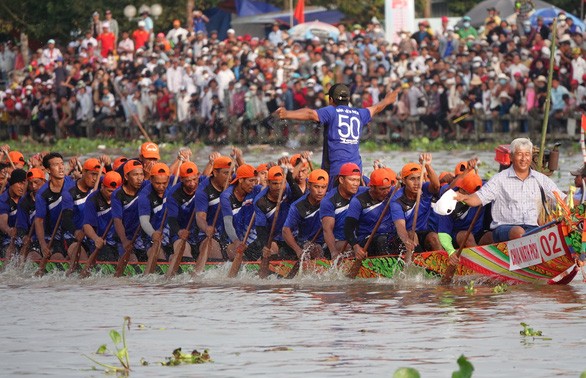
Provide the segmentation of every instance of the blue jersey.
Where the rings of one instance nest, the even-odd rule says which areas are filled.
[[[182,187],[182,183],[178,183],[169,190],[166,203],[167,213],[167,224],[168,231],[165,231],[169,234],[172,243],[178,239],[177,234],[179,230],[187,228],[191,215],[195,210],[195,194],[192,195],[186,194]],[[190,233],[189,242],[193,244],[196,242],[196,237],[197,227],[195,219],[189,229]]]
[[[5,192],[0,195],[0,215],[8,215],[8,226],[12,228],[16,225],[17,211],[17,204],[9,195],[9,190],[5,190]],[[10,237],[3,233],[0,236],[2,244],[6,244],[10,241]]]
[[[483,225],[484,207],[482,206],[471,208],[463,204],[455,206],[456,208],[451,214],[443,216],[438,216],[438,226],[437,233],[446,233],[452,236],[452,238],[455,242],[458,232],[465,231],[469,228],[472,221],[477,211],[481,211],[481,212],[470,234],[475,235],[483,230]]]
[[[50,188],[50,181],[44,184],[38,191],[35,198],[35,217],[44,220],[44,229],[45,237],[48,241],[53,232],[62,209],[72,208],[71,197],[69,196],[63,196],[63,192],[68,190],[76,183],[68,176],[64,179],[64,184],[60,192],[53,192]],[[55,235],[55,240],[62,240],[62,233],[58,232]]]
[[[93,227],[96,233],[99,237],[103,236],[108,224],[112,218],[111,204],[105,199],[100,191],[96,191],[87,196],[86,204],[84,210],[84,215],[83,224],[87,224]],[[108,245],[114,245],[115,228],[112,224],[107,234],[105,240]]]
[[[249,223],[254,213],[253,200],[263,188],[259,185],[255,186],[251,193],[247,194],[243,200],[239,201],[234,194],[235,185],[230,185],[220,196],[220,201],[222,214],[222,218],[226,216],[232,216],[232,224],[240,241],[243,239],[246,233]],[[256,239],[256,234],[253,226],[249,235],[248,242],[249,243]]]
[[[85,192],[78,188],[77,181],[76,184],[67,190],[63,192],[63,195],[66,199],[65,203],[67,203],[68,207],[63,209],[71,210],[73,215],[73,224],[74,230],[67,230],[71,232],[81,229],[83,225],[84,211],[86,201],[89,194],[92,190],[85,191]]]
[[[254,208],[256,214],[255,221],[255,227],[267,227],[267,233],[269,233],[272,226],[277,203],[269,200],[267,196],[268,192],[268,187],[262,190],[256,197],[254,201]],[[292,193],[288,183],[287,186],[283,194],[282,201],[276,223],[273,238],[276,241],[283,241],[281,230],[285,222],[291,203],[290,204]]]
[[[162,223],[164,211],[164,206],[166,202],[166,197],[164,194],[163,198],[159,197],[156,192],[152,190],[152,185],[148,185],[141,190],[138,197],[138,217],[148,215],[150,219],[151,226],[157,231],[160,227]]]
[[[335,221],[333,233],[336,240],[345,240],[344,231],[344,225],[347,214],[348,207],[351,199],[346,199],[340,195],[338,188],[337,187],[330,190],[323,199],[320,204],[320,219],[327,217],[332,217]],[[357,194],[360,194],[369,189],[361,186],[358,190]]]
[[[369,191],[366,191],[358,195],[354,196],[350,202],[348,209],[347,218],[355,218],[358,222],[358,229],[356,232],[356,236],[358,243],[362,245],[366,239],[371,233],[375,226],[386,204],[386,200],[380,201],[372,198]],[[377,231],[377,234],[387,234],[395,232],[394,226],[391,220],[390,212],[387,211]]]
[[[112,193],[111,200],[112,217],[115,219],[119,219],[123,221],[125,231],[125,235],[128,240],[132,240],[137,229],[140,226],[138,214],[138,192],[134,195],[129,194],[124,191],[123,186],[121,186]]]
[[[332,106],[328,106],[317,110],[320,123],[324,125],[324,138],[322,168],[327,171],[332,178],[339,174],[340,169],[343,164],[350,162],[357,164],[362,169],[361,158],[359,150],[360,135],[365,125],[371,121],[371,115],[369,109],[359,108],[353,108],[342,105],[336,107]]]
[[[18,204],[16,218],[16,225],[19,236],[23,236],[27,234],[29,230],[33,223],[36,212],[35,205],[35,199],[31,194],[27,192],[27,194],[21,198]]]
[[[220,205],[220,195],[222,191],[217,189],[212,185],[211,178],[206,178],[198,187],[195,196],[195,202],[196,212],[204,212],[207,214],[206,221],[208,225],[212,225],[216,212]],[[224,234],[224,226],[222,221],[219,218],[215,225],[216,232],[215,235],[218,236]],[[200,230],[200,237],[205,237],[204,230]]]
[[[289,211],[284,226],[290,228],[298,243],[301,244],[312,239],[319,230],[320,235],[316,239],[316,243],[323,243],[323,233],[321,229],[321,221],[319,211],[320,207],[320,203],[312,204],[308,199],[309,192],[296,201],[290,206]]]
[[[391,203],[391,214],[393,222],[401,219],[405,220],[406,230],[412,230],[412,225],[414,213],[415,201],[406,197],[404,193],[404,188],[401,188]],[[430,184],[429,182],[425,182],[422,187],[422,191],[418,213],[416,231],[430,231],[428,224],[428,219],[431,212],[432,211],[431,206],[433,195],[429,190]]]

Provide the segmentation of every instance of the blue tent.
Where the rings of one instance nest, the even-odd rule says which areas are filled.
[[[532,26],[537,26],[537,18],[541,16],[543,19],[545,25],[549,25],[553,22],[553,18],[558,16],[560,13],[564,13],[568,18],[572,18],[576,26],[580,28],[582,32],[585,31],[586,24],[578,17],[574,15],[559,8],[553,6],[549,8],[538,9],[531,15],[530,20]]]
[[[275,12],[281,11],[281,9],[270,4],[260,1],[240,0],[236,0],[235,2],[237,14],[239,17],[248,16],[252,16],[264,13]]]

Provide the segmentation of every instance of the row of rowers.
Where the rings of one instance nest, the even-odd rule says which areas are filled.
[[[431,154],[421,154],[419,163],[408,163],[400,171],[401,184],[391,168],[375,168],[370,177],[364,177],[356,164],[348,163],[343,165],[338,176],[331,179],[323,169],[310,170],[307,152],[256,167],[244,163],[240,149],[235,148],[230,157],[213,153],[203,171],[190,159],[192,153],[187,149],[180,150],[171,166],[159,162],[159,148],[153,143],[144,143],[137,159],[118,158],[113,162],[106,156],[87,159],[83,164],[70,162],[74,169],[67,173],[63,157],[54,151],[38,158],[42,166],[32,168],[27,172],[20,168],[24,162],[13,150],[10,154],[16,166],[3,186],[7,188],[0,197],[0,224],[4,258],[28,247],[30,259],[40,259],[43,255],[56,260],[72,258],[75,242],[82,242],[81,262],[96,248],[100,248],[98,261],[115,261],[126,251],[131,250],[131,261],[146,261],[148,248],[154,243],[162,242],[157,258],[161,261],[171,259],[176,251],[183,250],[182,260],[196,259],[202,241],[208,236],[213,239],[209,259],[217,261],[232,260],[239,245],[246,244],[245,259],[256,260],[269,251],[274,258],[299,259],[305,250],[311,250],[311,257],[335,258],[339,256],[397,254],[408,249],[446,250],[452,253],[457,242],[471,245],[490,242],[490,233],[484,233],[486,222],[479,222],[468,241],[461,240],[476,210],[463,207],[448,216],[436,215],[430,206],[440,193],[440,179],[431,166]],[[459,164],[455,173],[459,189],[466,193],[474,193],[482,184],[480,177],[473,172],[457,178],[473,161]],[[366,253],[363,248],[380,217],[380,225]],[[444,190],[454,176],[450,174],[445,177]],[[391,196],[390,211],[385,211],[386,199]],[[186,248],[178,248],[180,239],[187,241]],[[419,206],[414,206],[421,188]],[[53,234],[54,240],[50,247],[48,242]],[[305,248],[311,242],[316,248]]]

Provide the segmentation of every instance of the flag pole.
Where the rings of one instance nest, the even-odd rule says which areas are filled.
[[[293,11],[294,13],[293,6],[293,0],[291,0],[289,1],[290,9],[290,27],[291,27],[295,26],[293,24]]]

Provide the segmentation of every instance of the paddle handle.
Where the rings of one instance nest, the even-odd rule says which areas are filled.
[[[285,189],[287,185],[286,179],[287,173],[285,168],[283,176],[284,183],[282,185],[279,192],[277,202],[271,227],[266,247],[270,249],[272,244],[275,229],[280,210],[281,204]],[[264,279],[268,276],[269,272],[269,256],[265,256],[265,254],[263,251],[259,273],[259,277]]]
[[[21,260],[21,266],[25,263],[28,256],[30,250],[30,246],[32,242],[32,236],[34,232],[35,228],[35,223],[33,217],[33,221],[27,234],[27,241],[24,242],[20,250]]]
[[[420,176],[420,188],[417,193],[416,201],[414,209],[412,228],[413,236],[413,244],[415,244],[418,215],[420,205],[421,197],[423,190],[423,180],[426,169],[425,160],[422,164],[422,168]],[[406,250],[405,260],[408,265],[412,261],[413,249],[410,248]]]
[[[60,212],[50,239],[48,246],[49,251],[49,255],[47,255],[43,254],[43,256],[39,265],[39,268],[36,275],[40,276],[44,275],[46,266],[50,257],[52,248],[55,238],[57,232],[60,226],[60,224],[62,220],[63,212],[63,208]]]
[[[455,253],[458,258],[459,258],[461,254],[465,244],[473,229],[478,219],[482,209],[481,207],[476,207],[477,210],[473,218],[469,227],[468,228],[464,237],[464,242],[460,245],[458,249]],[[453,265],[454,264],[448,264],[448,266],[441,281],[442,284],[450,284],[457,268],[457,264]]]
[[[77,241],[76,248],[72,257],[73,257],[72,262],[69,268],[66,273],[66,276],[70,276],[77,268],[79,266],[79,262],[81,253],[81,248],[82,244],[81,242],[83,239],[84,235],[83,234],[81,239]]]
[[[164,228],[167,215],[167,208],[165,208],[162,219],[161,224],[158,230],[161,234],[161,240],[155,243],[154,249],[148,257],[147,267],[144,273],[147,274],[152,274],[156,268],[158,259],[159,252],[161,248],[163,235],[162,234]]]
[[[182,239],[181,238],[179,250],[176,257],[171,263],[168,270],[165,275],[166,278],[172,278],[176,273],[182,260],[183,255],[186,245],[187,241]],[[188,231],[190,230],[196,215],[196,211],[195,206],[190,217],[186,228]]]
[[[99,190],[98,189],[100,183],[100,179],[103,172],[104,167],[105,165],[103,161],[102,161],[100,165],[98,176],[95,185],[94,183],[93,191]]]
[[[95,248],[95,249],[90,255],[88,259],[84,268],[80,274],[81,277],[85,277],[89,276],[89,271],[95,266],[98,254],[101,249],[105,243],[108,233],[110,229],[113,224],[113,219],[112,217],[109,221],[101,238],[104,240],[104,244],[99,248]]]
[[[228,278],[233,278],[237,276],[239,270],[243,260],[243,255],[247,248],[246,241],[247,241],[252,228],[254,224],[256,213],[253,213],[246,232],[241,245],[237,248],[235,256],[232,264],[230,269],[228,273]]]
[[[133,235],[133,237],[130,243],[130,248],[125,251],[123,255],[119,258],[114,276],[115,277],[120,277],[122,276],[127,265],[129,261],[131,255],[134,250],[134,244],[140,233],[141,227],[138,225]]]

